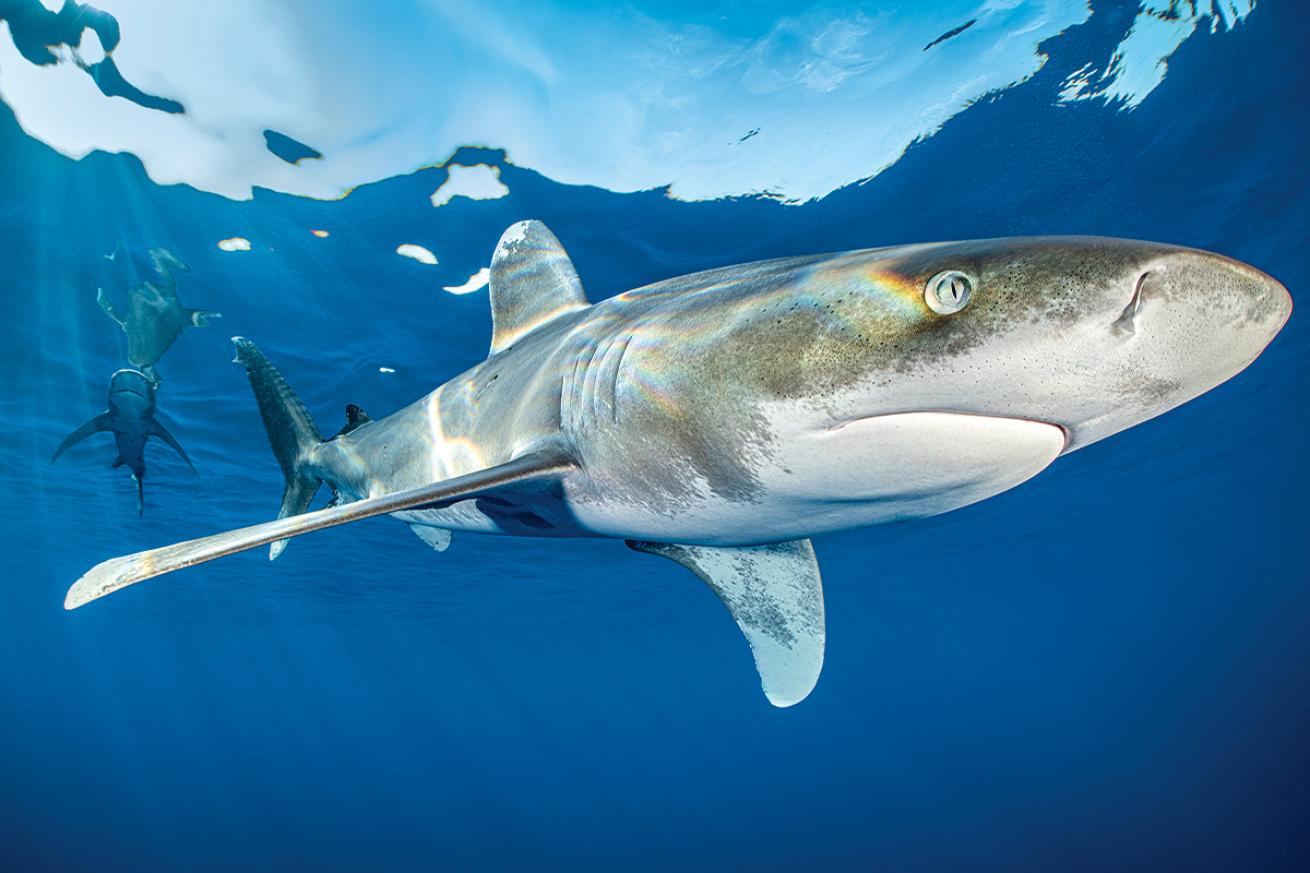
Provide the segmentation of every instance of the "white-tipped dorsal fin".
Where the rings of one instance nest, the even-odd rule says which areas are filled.
[[[765,695],[774,706],[787,707],[802,701],[816,685],[823,662],[825,643],[824,605],[819,568],[809,539],[752,547],[712,547],[629,541],[627,545],[638,551],[659,555],[680,563],[701,578],[719,596],[749,641]]]
[[[489,291],[493,325],[490,353],[496,354],[537,328],[563,315],[586,307],[588,303],[576,270],[557,238],[544,224],[535,219],[512,224],[503,234],[493,256],[490,270]]]

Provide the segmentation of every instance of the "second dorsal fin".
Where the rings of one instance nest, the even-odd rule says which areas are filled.
[[[563,315],[586,307],[588,303],[576,270],[557,238],[544,224],[535,219],[512,224],[502,236],[494,253],[490,270],[489,292],[492,311],[493,331],[490,354],[496,354],[537,328]]]
[[[371,417],[361,408],[355,404],[347,404],[345,408],[346,423],[336,436],[343,436],[357,429],[361,426],[371,421]]]

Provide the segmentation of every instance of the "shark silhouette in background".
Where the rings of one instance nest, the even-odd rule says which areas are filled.
[[[824,600],[811,536],[946,512],[1015,487],[1070,452],[1166,412],[1234,376],[1255,359],[1289,319],[1292,298],[1277,280],[1230,258],[1170,245],[1091,237],[1036,237],[909,245],[768,261],[673,278],[591,305],[560,242],[540,222],[520,222],[505,232],[492,259],[490,286],[493,332],[489,357],[404,409],[372,421],[355,408],[343,432],[325,440],[307,410],[253,342],[234,339],[286,484],[278,520],[106,561],[74,583],[64,603],[69,610],[135,582],[265,544],[275,558],[289,537],[382,514],[394,515],[439,550],[456,530],[543,537],[606,537],[682,564],[716,591],[750,642],[765,694],[778,707],[800,702],[817,683],[825,648]],[[334,491],[333,506],[306,512],[323,482]]]
[[[118,454],[113,467],[127,466],[136,485],[138,514],[143,514],[144,505],[143,484],[145,472],[144,451],[146,443],[151,436],[157,437],[176,451],[194,472],[194,467],[181,445],[156,417],[155,381],[141,371],[121,368],[112,375],[108,395],[107,409],[82,425],[63,441],[54,454],[52,461],[56,461],[69,448],[96,433],[107,432],[113,434]]]
[[[108,316],[122,328],[128,339],[128,357],[130,362],[156,382],[160,381],[154,367],[186,328],[206,326],[208,319],[221,317],[221,313],[183,307],[178,297],[173,270],[190,271],[186,264],[165,249],[154,249],[149,253],[157,279],[140,283],[129,291],[127,312],[120,313],[102,289],[98,290],[97,301]]]

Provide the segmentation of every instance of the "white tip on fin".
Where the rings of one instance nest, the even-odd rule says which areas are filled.
[[[490,352],[495,354],[510,346],[523,336],[563,315],[586,307],[588,303],[576,270],[556,236],[539,220],[517,222],[505,231],[494,253],[490,269],[489,290],[493,324],[493,334]]]
[[[552,482],[575,467],[571,457],[556,447],[544,447],[499,465],[406,491],[369,498],[117,558],[103,562],[78,579],[66,594],[65,608],[71,610],[137,582],[284,539],[372,517],[415,509],[436,508],[501,489],[520,486],[530,488],[543,480]]]
[[[450,545],[452,538],[451,530],[418,524],[409,524],[410,528],[418,538],[437,552],[444,552]]]
[[[813,689],[821,672],[825,645],[825,624],[822,588],[818,565],[809,539],[752,547],[714,547],[628,541],[628,545],[635,550],[663,556],[682,564],[706,582],[725,604],[749,641],[766,698],[775,706],[787,707],[802,701]]]

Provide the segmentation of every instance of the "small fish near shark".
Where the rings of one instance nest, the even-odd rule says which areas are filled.
[[[120,369],[112,375],[108,395],[107,409],[78,428],[63,441],[54,454],[52,461],[56,461],[69,448],[96,433],[112,432],[118,453],[112,467],[127,466],[136,485],[138,515],[143,514],[144,506],[143,483],[145,473],[144,452],[146,443],[151,436],[156,436],[176,451],[194,472],[194,467],[181,445],[156,417],[155,381],[144,373],[134,369]]]
[[[148,375],[154,381],[159,382],[154,366],[188,327],[206,327],[208,319],[221,317],[221,313],[183,307],[178,297],[173,270],[190,271],[189,266],[165,249],[152,249],[149,255],[157,280],[142,282],[129,291],[127,313],[119,312],[102,289],[98,290],[97,301],[108,316],[123,329],[128,339],[128,358],[132,365]]]
[[[826,647],[823,591],[811,536],[943,513],[1014,488],[1065,454],[1170,410],[1236,375],[1256,358],[1290,317],[1292,301],[1284,286],[1255,268],[1219,255],[1170,245],[1094,237],[1033,237],[908,245],[760,262],[669,279],[589,305],[577,273],[555,236],[538,221],[510,226],[494,252],[490,283],[493,330],[489,357],[410,406],[373,421],[353,408],[344,431],[326,440],[304,406],[253,342],[234,339],[286,485],[278,520],[105,561],[73,584],[64,603],[69,610],[139,581],[265,544],[275,558],[290,537],[383,514],[398,518],[439,550],[455,530],[542,537],[605,537],[681,564],[707,583],[725,604],[750,643],[764,692],[777,707],[802,701],[817,683]],[[328,508],[307,512],[316,490],[326,482],[335,496]]]

